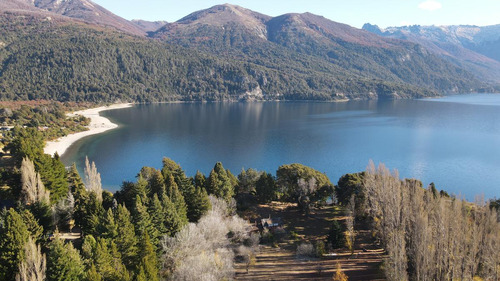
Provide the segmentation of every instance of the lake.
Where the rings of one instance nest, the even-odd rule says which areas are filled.
[[[164,156],[171,158],[182,166],[188,176],[192,176],[199,170],[207,175],[218,160],[236,175],[244,168],[253,168],[274,173],[281,164],[301,163],[326,173],[334,184],[342,174],[363,171],[371,158],[377,164],[381,162],[391,169],[398,169],[401,177],[421,179],[426,187],[431,181],[439,188],[472,200],[477,193],[489,198],[500,196],[500,94],[475,94],[469,95],[450,96],[438,99],[381,101],[355,101],[343,103],[298,102],[218,103],[183,103],[140,105],[129,108],[102,112],[104,116],[121,125],[118,129],[85,138],[72,145],[62,157],[63,162],[68,165],[75,162],[81,172],[86,154],[96,164],[104,187],[113,191],[117,190],[123,181],[133,181],[142,166],[161,167],[161,161]]]

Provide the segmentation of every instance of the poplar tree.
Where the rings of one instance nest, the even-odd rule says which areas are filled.
[[[46,275],[46,257],[44,253],[42,255],[40,246],[35,243],[30,237],[24,246],[24,259],[20,262],[19,267],[19,271],[16,277],[16,281],[45,281]]]
[[[102,202],[102,189],[100,173],[98,173],[95,163],[95,162],[90,163],[88,159],[88,157],[86,157],[85,162],[85,167],[84,171],[85,173],[85,185],[87,190],[92,193],[95,193],[97,198],[99,202]]]
[[[21,166],[21,197],[23,204],[30,205],[39,202],[50,203],[50,192],[46,190],[44,185],[41,180],[40,174],[36,172],[33,162],[28,158],[23,158]]]

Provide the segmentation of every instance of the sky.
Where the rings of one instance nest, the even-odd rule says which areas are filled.
[[[466,24],[483,26],[487,25],[500,24],[500,0],[299,0],[253,0],[249,1],[233,0],[186,0],[179,1],[165,0],[92,0],[97,4],[126,19],[140,19],[152,21],[161,20],[173,22],[195,11],[208,8],[215,5],[226,3],[237,5],[271,16],[276,16],[288,13],[298,13],[309,12],[326,17],[331,20],[360,28],[365,23],[377,24],[381,27],[419,24],[420,25],[453,25]]]

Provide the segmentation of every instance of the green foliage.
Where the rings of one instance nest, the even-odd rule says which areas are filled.
[[[146,232],[141,236],[140,251],[139,257],[141,261],[139,267],[139,272],[137,280],[159,281],[159,272],[158,268],[159,268],[157,259],[156,250],[153,243],[151,241],[148,233]]]
[[[166,234],[168,232],[167,227],[165,223],[166,215],[166,213],[162,204],[157,194],[154,194],[152,199],[148,208],[148,212],[149,212],[152,225],[154,225],[156,230],[156,237],[152,237],[153,241],[159,241],[162,235]]]
[[[76,201],[76,197],[80,197],[79,194],[84,194],[86,193],[85,186],[77,170],[76,165],[77,164],[73,163],[68,173],[67,174],[67,180],[69,188],[72,193],[75,197]]]
[[[165,230],[167,235],[172,236],[176,233],[182,229],[182,227],[188,223],[187,216],[185,212],[183,213],[178,211],[174,202],[164,193],[161,197],[161,201],[164,214],[164,217],[162,221]]]
[[[49,203],[41,202],[36,202],[26,207],[27,208],[34,218],[42,228],[45,235],[54,229],[53,214],[52,208],[47,204]],[[33,236],[34,240],[38,238]]]
[[[97,231],[100,235],[100,237],[107,238],[111,239],[112,240],[118,236],[118,226],[115,221],[115,216],[112,209],[110,208],[106,210],[106,214],[100,218],[100,221],[98,227],[98,231]]]
[[[89,234],[94,235],[98,234],[98,227],[100,219],[103,215],[105,211],[101,204],[97,198],[95,193],[91,192],[84,195],[75,199],[75,210],[74,214],[75,224],[81,227],[83,234]]]
[[[256,185],[257,181],[261,176],[263,173],[251,168],[250,168],[245,171],[243,168],[242,170],[238,176],[238,184],[235,192],[236,194],[241,193],[255,193],[256,191]]]
[[[206,182],[206,187],[209,194],[212,194],[217,197],[222,198],[228,201],[233,197],[234,193],[235,182],[230,175],[233,175],[225,169],[224,168],[221,162],[217,162],[211,172]]]
[[[35,105],[21,104],[21,106],[17,108],[15,103],[10,107],[3,108],[3,112],[7,111],[11,114],[0,114],[0,123],[11,126],[30,127],[38,130],[44,140],[50,140],[68,135],[72,133],[88,130],[85,126],[90,123],[90,119],[82,116],[68,117],[65,115],[65,111],[76,109],[74,104],[70,105],[52,101],[45,104],[42,100],[40,105]]]
[[[24,258],[24,246],[30,236],[30,233],[27,226],[24,221],[22,216],[13,209],[11,209],[2,215],[0,223],[0,280],[13,281],[18,270],[18,265]]]
[[[147,206],[143,204],[139,196],[138,196],[136,200],[136,204],[133,213],[133,221],[135,228],[137,237],[143,237],[146,233],[150,233],[154,240],[153,245],[157,245],[158,242],[157,237],[161,234],[159,234],[157,229],[154,224],[149,212]],[[148,237],[149,240],[149,234]]]
[[[327,241],[333,249],[336,249],[344,247],[346,242],[344,234],[345,231],[343,226],[339,223],[340,222],[336,220],[332,222],[332,224],[330,230],[328,234]]]
[[[84,278],[84,265],[77,249],[75,249],[71,243],[65,244],[61,239],[57,238],[51,242],[49,246],[49,251],[47,257],[47,281],[78,281]]]
[[[43,137],[39,131],[35,128],[27,128],[15,127],[12,134],[13,138],[7,147],[11,152],[17,164],[20,165],[23,158],[28,158],[34,162],[36,168],[39,169],[40,167],[40,159],[44,153],[44,147],[45,145]]]
[[[135,264],[137,255],[137,239],[135,235],[135,230],[134,226],[131,221],[130,213],[124,205],[119,205],[116,212],[115,220],[117,227],[117,235],[113,242],[115,243],[119,253],[121,253],[123,262],[128,269],[132,269]]]
[[[85,278],[86,281],[102,281],[102,277],[100,273],[97,272],[97,269],[93,263],[90,268],[87,272]]]
[[[39,225],[38,221],[32,213],[28,210],[23,210],[25,211],[20,212],[20,214],[24,222],[27,227],[31,237],[35,243],[37,243],[41,242],[43,233],[43,227]]]
[[[351,198],[354,194],[356,211],[355,212],[357,216],[364,214],[364,208],[366,200],[366,197],[363,186],[364,171],[359,173],[345,174],[340,178],[336,187],[335,188],[335,192],[337,197],[338,203],[344,206],[348,205]]]
[[[260,202],[265,203],[269,202],[278,198],[278,192],[274,178],[270,173],[262,173],[262,174],[258,179],[256,183],[256,195],[257,197]]]
[[[283,192],[283,198],[289,201],[294,202],[298,201],[302,194],[307,196],[314,195],[315,191],[325,186],[333,186],[330,181],[326,175],[312,168],[302,165],[303,164],[293,163],[295,164],[283,165],[279,167],[276,173],[277,177],[276,183],[281,192]],[[308,181],[314,178],[315,182],[314,190],[302,190],[299,185],[299,180],[303,180]]]
[[[40,175],[46,189],[50,191],[51,202],[56,202],[67,195],[68,191],[68,186],[65,167],[63,163],[61,162],[57,153],[52,157],[44,153],[43,149],[45,145],[43,137],[39,131],[35,128],[15,128],[13,134],[13,140],[8,146],[17,164],[19,165],[23,158],[28,158],[34,162],[35,168]]]
[[[97,243],[93,257],[94,264],[92,264],[90,270],[87,275],[87,278],[96,278],[95,272],[102,276],[103,280],[122,281],[126,281],[131,280],[130,275],[124,264],[122,262],[122,256],[118,250],[117,246],[114,242],[110,242],[106,239],[100,238]],[[95,271],[91,268],[95,263]]]

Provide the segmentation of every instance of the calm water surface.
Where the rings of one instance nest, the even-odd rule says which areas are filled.
[[[74,144],[62,158],[67,165],[75,161],[81,171],[86,155],[95,162],[101,174],[103,185],[110,190],[117,190],[122,181],[133,180],[142,166],[150,166],[160,168],[162,157],[167,156],[181,165],[188,175],[194,175],[198,169],[207,175],[216,162],[220,161],[236,175],[243,168],[253,168],[274,173],[280,165],[297,162],[307,165],[326,173],[335,184],[342,174],[364,170],[371,158],[375,163],[383,162],[392,169],[398,169],[402,177],[420,178],[426,185],[433,181],[438,188],[473,199],[475,194],[483,194],[487,197],[500,197],[500,95],[479,95],[451,96],[440,99],[329,103],[295,103],[291,102],[245,103],[212,103],[140,105],[130,108],[104,112],[103,115],[122,125],[117,129],[83,139]]]

